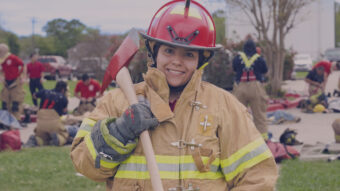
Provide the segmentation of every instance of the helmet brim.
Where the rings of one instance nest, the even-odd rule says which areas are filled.
[[[169,45],[172,46],[185,48],[195,50],[199,50],[214,51],[218,50],[222,47],[206,47],[194,45],[189,45],[183,44],[172,42],[167,41],[155,38],[152,37],[148,35],[143,32],[139,32],[143,38],[154,41],[159,42],[163,44]]]

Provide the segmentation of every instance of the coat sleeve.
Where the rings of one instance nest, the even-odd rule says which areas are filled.
[[[120,116],[119,110],[112,104],[114,99],[118,99],[112,96],[113,93],[109,93],[102,98],[93,112],[89,116],[83,120],[79,130],[78,131],[76,136],[73,141],[71,149],[71,158],[74,166],[76,170],[85,176],[95,181],[104,182],[113,177],[120,163],[116,161],[112,160],[108,157],[97,152],[94,141],[91,136],[92,130],[98,121],[110,118],[114,118]]]
[[[270,191],[274,190],[276,181],[278,174],[277,168],[271,152],[268,148],[262,137],[254,125],[250,116],[246,109],[236,98],[231,95],[227,95],[224,99],[225,103],[224,107],[219,109],[224,112],[223,113],[218,134],[220,138],[220,165],[226,181],[230,190],[235,191],[245,191],[249,190],[256,191]]]
[[[268,68],[266,62],[263,58],[264,57],[260,57],[261,67],[261,72],[262,74],[266,74],[268,72]]]

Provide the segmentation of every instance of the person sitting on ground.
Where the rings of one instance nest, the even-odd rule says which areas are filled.
[[[78,82],[74,91],[74,95],[81,100],[78,107],[74,110],[73,114],[76,115],[82,115],[87,112],[91,111],[95,108],[96,104],[95,106],[96,99],[100,97],[101,95],[100,91],[101,87],[99,82],[95,80],[90,78],[87,74],[82,75],[82,80],[78,81]]]
[[[67,113],[67,109],[68,101],[66,96],[67,88],[67,83],[63,81],[58,81],[54,90],[45,90],[43,89],[33,95],[36,98],[40,98],[40,106],[39,110],[37,114],[37,125],[34,131],[36,134],[31,136],[25,145],[27,147],[50,145],[60,146],[64,145],[67,141],[69,134],[68,132],[62,123],[61,118],[62,115]]]

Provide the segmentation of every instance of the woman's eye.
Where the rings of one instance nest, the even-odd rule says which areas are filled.
[[[165,51],[166,53],[170,54],[174,52],[174,50],[170,48],[166,48]]]
[[[194,57],[194,54],[191,52],[187,52],[185,55],[188,57]]]

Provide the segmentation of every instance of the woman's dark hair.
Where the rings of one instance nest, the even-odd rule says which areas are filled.
[[[66,91],[67,89],[67,83],[63,81],[58,81],[55,87],[55,91],[60,92],[63,90]]]

